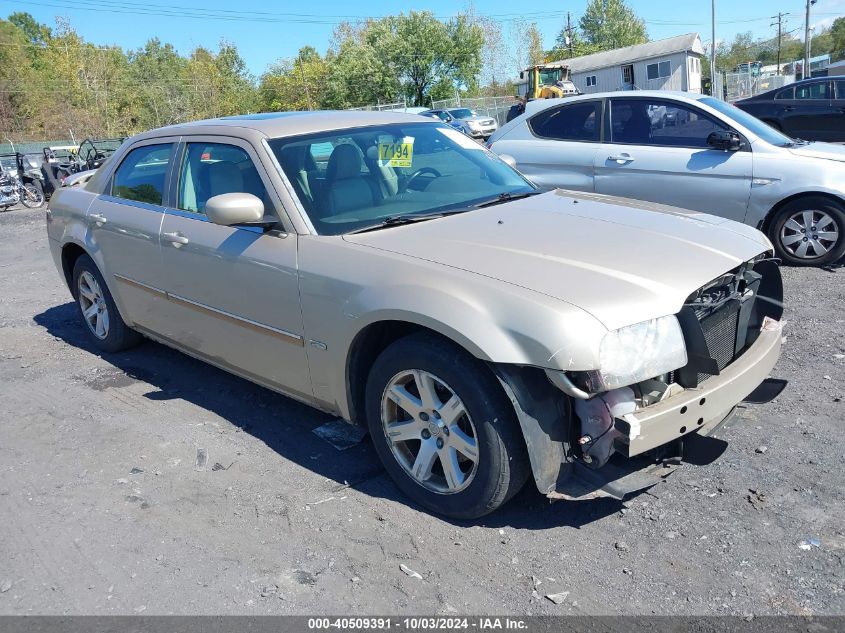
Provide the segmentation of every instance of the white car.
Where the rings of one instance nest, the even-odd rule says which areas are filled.
[[[561,188],[632,198],[715,214],[754,226],[768,234],[780,258],[793,265],[829,265],[845,255],[845,146],[791,139],[732,105],[705,95],[659,91],[639,91],[592,94],[562,99],[529,101],[525,113],[492,135],[487,144],[495,153],[511,156],[522,173],[543,188]]]

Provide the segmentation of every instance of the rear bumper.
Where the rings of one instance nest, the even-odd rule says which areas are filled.
[[[783,339],[782,322],[769,320],[752,346],[719,374],[708,379],[695,388],[689,388],[678,394],[616,421],[616,429],[622,434],[614,443],[615,451],[627,457],[635,456],[668,443],[689,433],[696,431],[703,435],[708,435],[721,423],[734,407],[750,394],[767,378],[779,357]]]

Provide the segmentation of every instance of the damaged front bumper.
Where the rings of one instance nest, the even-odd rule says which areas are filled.
[[[705,436],[722,422],[731,410],[751,393],[768,377],[779,357],[783,339],[783,322],[771,321],[766,322],[757,339],[749,349],[716,376],[711,377],[696,388],[688,388],[675,395],[616,420],[615,428],[621,435],[614,440],[614,450],[626,457],[631,457],[659,447],[687,434],[697,431]]]
[[[614,420],[613,457],[599,468],[579,457],[571,427],[560,422],[573,419],[574,413],[562,393],[547,380],[544,374],[499,367],[497,372],[502,384],[515,406],[526,442],[536,484],[541,493],[552,499],[582,500],[603,497],[622,499],[625,495],[653,486],[670,474],[684,461],[697,463],[687,455],[687,448],[694,445],[711,444],[704,452],[719,450],[711,445],[724,443],[709,436],[733,416],[736,406],[751,396],[750,401],[760,401],[754,395],[763,387],[779,356],[783,341],[783,322],[768,319],[753,344],[729,366],[696,387],[686,389]]]

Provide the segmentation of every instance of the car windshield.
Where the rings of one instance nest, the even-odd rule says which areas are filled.
[[[455,109],[449,110],[449,112],[454,118],[461,119],[468,119],[478,115],[474,112],[467,108],[459,108]]]
[[[789,137],[776,130],[752,115],[728,103],[710,97],[701,99],[701,102],[720,112],[743,126],[766,142],[776,146],[785,147],[793,145],[794,141]]]
[[[304,136],[274,139],[269,144],[316,230],[323,235],[337,235],[383,224],[388,217],[393,222],[405,216],[419,217],[475,209],[476,205],[517,194],[534,193],[535,187],[495,155],[458,131],[438,123],[406,123],[337,130]]]

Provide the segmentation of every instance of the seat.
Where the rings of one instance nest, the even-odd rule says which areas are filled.
[[[244,192],[244,186],[243,175],[235,163],[230,161],[220,161],[211,163],[199,163],[199,176],[195,193],[198,212],[204,212],[207,200],[214,196],[227,193]]]
[[[244,182],[242,172],[235,163],[230,161],[218,161],[208,165],[206,171],[208,179],[208,186],[209,198],[218,195],[227,193],[244,192]]]
[[[308,146],[302,145],[300,146],[285,146],[281,151],[279,155],[279,161],[285,173],[290,180],[296,192],[303,200],[304,205],[314,197],[311,190],[310,179],[306,165],[306,158],[309,149]]]
[[[361,152],[356,146],[349,144],[341,144],[334,148],[329,158],[326,175],[325,209],[327,217],[372,206],[375,204],[374,192],[368,180],[361,172],[363,162]]]
[[[619,140],[620,142],[638,144],[648,143],[650,139],[652,127],[651,120],[644,106],[632,108],[631,117],[623,125]]]

